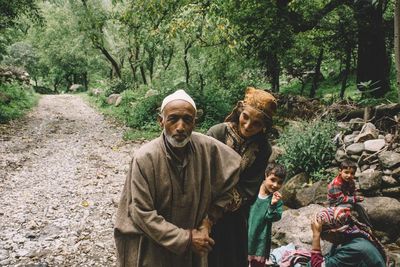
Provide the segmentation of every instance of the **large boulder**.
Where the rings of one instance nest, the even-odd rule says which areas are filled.
[[[316,182],[309,187],[307,187],[301,188],[297,190],[296,198],[296,203],[298,203],[302,207],[306,206],[310,204],[322,204],[320,205],[326,204],[327,200],[327,192],[328,182],[326,181],[321,181],[323,180]]]
[[[380,187],[382,180],[382,173],[381,171],[377,171],[370,169],[367,170],[359,174],[358,175],[360,190],[365,191],[370,191],[378,189]]]
[[[116,104],[118,99],[120,98],[120,94],[110,94],[112,95],[108,96],[107,101],[106,100],[107,104],[111,105],[115,105]]]
[[[372,140],[368,140],[364,142],[364,146],[366,151],[373,153],[380,151],[385,145],[386,144],[384,139],[374,139]]]
[[[400,236],[400,201],[393,198],[385,197],[372,197],[368,198],[365,198],[363,202],[359,202],[365,209],[370,218],[371,222],[373,225],[374,229],[387,233],[391,240],[394,241]]]
[[[390,168],[388,169],[394,168],[400,166],[400,153],[398,153],[391,151],[384,151],[380,153],[379,152],[378,158],[384,168]]]
[[[357,142],[365,142],[365,141],[378,138],[379,133],[378,129],[376,129],[375,125],[371,123],[367,123],[362,127],[361,131],[354,141]]]
[[[317,211],[318,212],[324,207],[316,204],[311,204],[311,205],[298,209],[293,209],[285,210],[282,215],[282,219],[277,222],[272,224],[272,241],[273,245],[279,246],[286,245],[292,243],[297,247],[307,249],[311,249],[312,237],[312,232],[310,227],[311,219]]]
[[[69,91],[73,92],[77,92],[85,90],[84,89],[83,85],[79,84],[73,84],[69,87]]]
[[[362,143],[356,143],[349,145],[346,149],[348,155],[360,155],[364,150],[364,144]]]
[[[297,191],[304,187],[304,185],[308,184],[309,180],[309,176],[305,173],[300,173],[293,177],[287,182],[283,185],[281,192],[282,192],[282,199],[286,206],[290,207],[291,208],[299,208],[302,206],[296,198]]]

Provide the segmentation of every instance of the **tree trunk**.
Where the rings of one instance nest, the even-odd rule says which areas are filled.
[[[145,71],[143,66],[141,64],[140,67],[140,71],[142,78],[144,84],[147,85],[147,81]]]
[[[189,85],[190,74],[190,70],[188,60],[188,52],[191,47],[193,43],[193,41],[188,42],[190,43],[185,44],[184,52],[184,56],[185,72],[185,80],[187,85]]]
[[[346,89],[348,76],[350,72],[351,64],[351,55],[352,51],[351,47],[347,47],[346,51],[345,68],[343,75],[342,83],[341,88],[340,95],[340,99],[343,99],[344,97],[345,91]]]
[[[310,92],[310,98],[314,98],[315,96],[316,90],[317,92],[319,78],[321,75],[321,70],[320,72],[321,64],[323,59],[323,55],[324,51],[322,47],[320,50],[320,51],[315,68],[315,74],[314,72],[313,83]]]
[[[98,47],[103,54],[111,64],[112,65],[112,69],[115,73],[120,80],[121,78],[121,73],[120,68],[118,64],[114,58],[111,55],[104,47]]]
[[[369,93],[373,97],[382,97],[390,90],[389,77],[389,65],[386,51],[384,31],[383,27],[382,8],[381,2],[374,6],[368,1],[358,1],[355,7],[355,15],[358,27],[358,40],[357,73],[357,84],[370,81],[374,84],[374,88],[379,88]],[[359,90],[363,90],[363,87],[358,86]]]
[[[85,72],[83,74],[83,82],[85,90],[88,91],[88,82],[89,84],[88,78],[88,74],[89,73]]]
[[[271,84],[272,88],[271,88],[273,92],[279,92],[280,88],[279,84],[280,68],[280,63],[276,52],[267,52],[266,57],[266,69],[267,69],[266,73],[269,80]]]
[[[137,46],[135,49],[135,52],[133,53],[132,49],[129,49],[129,55],[128,59],[130,67],[131,68],[134,81],[137,82],[137,76],[136,74],[137,70],[137,66],[136,62],[138,61],[139,57],[139,50]]]
[[[395,59],[397,83],[398,97],[398,101],[400,104],[400,0],[396,0],[395,3],[395,12],[394,21],[395,25],[394,26],[395,32],[394,36],[395,42]]]

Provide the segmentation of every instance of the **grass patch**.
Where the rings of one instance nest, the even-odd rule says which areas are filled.
[[[31,87],[26,86],[16,83],[5,84],[0,84],[0,123],[5,123],[11,120],[19,118],[23,116],[33,107],[37,105],[39,97],[39,95],[35,93]]]

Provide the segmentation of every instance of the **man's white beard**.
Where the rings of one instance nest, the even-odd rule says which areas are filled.
[[[190,140],[190,136],[186,137],[183,141],[179,142],[177,141],[171,136],[166,133],[165,128],[164,130],[164,134],[169,144],[173,147],[177,148],[181,148],[185,146]]]

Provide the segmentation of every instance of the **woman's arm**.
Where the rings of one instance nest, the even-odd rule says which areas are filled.
[[[311,259],[311,266],[314,267],[318,267],[322,266],[323,261],[324,261],[321,253],[320,236],[322,229],[322,224],[315,219],[317,218],[313,218],[311,222],[311,227],[313,234],[312,244]]]

